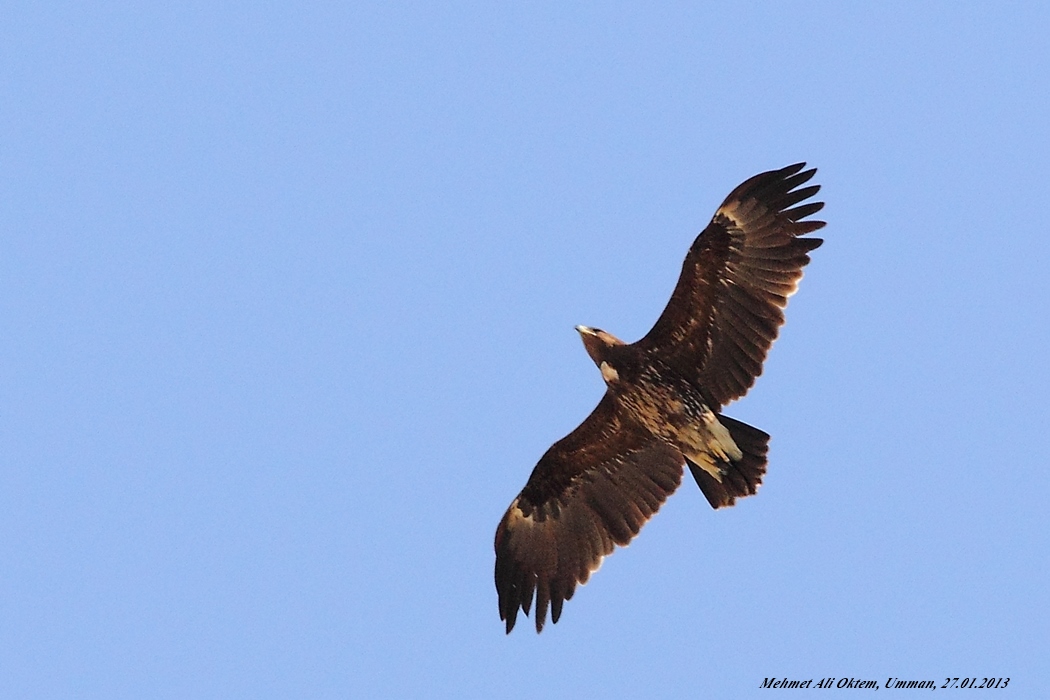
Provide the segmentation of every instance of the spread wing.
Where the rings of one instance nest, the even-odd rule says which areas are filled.
[[[623,416],[617,401],[608,392],[588,418],[574,431],[554,445],[542,456],[521,493],[515,498],[497,528],[495,539],[495,577],[501,619],[506,621],[507,634],[514,627],[519,608],[528,616],[534,593],[536,601],[535,627],[541,632],[550,605],[552,623],[558,622],[564,601],[571,598],[577,584],[584,584],[616,545],[626,545],[680,483],[685,458],[674,448],[658,441]]]
[[[824,227],[823,221],[801,221],[824,207],[822,201],[794,206],[818,193],[819,185],[798,188],[812,178],[816,169],[804,170],[805,162],[754,176],[733,190],[689,250],[677,286],[655,326],[637,343],[683,374],[695,380],[712,406],[721,406],[744,395],[761,373],[765,358],[784,321],[783,310],[802,276],[802,268],[810,261],[807,253],[821,245],[822,239],[797,237]]]

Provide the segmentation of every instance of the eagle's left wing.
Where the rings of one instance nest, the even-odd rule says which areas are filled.
[[[802,221],[822,208],[822,201],[795,206],[818,192],[819,186],[799,187],[811,179],[816,169],[804,170],[804,162],[761,174],[742,183],[724,201],[705,230],[696,238],[683,264],[682,272],[672,296],[652,330],[636,344],[696,382],[714,409],[744,395],[761,372],[763,362],[784,321],[783,310],[802,275],[802,269],[809,261],[808,253],[823,243],[821,239],[798,237],[824,227],[824,221]]]

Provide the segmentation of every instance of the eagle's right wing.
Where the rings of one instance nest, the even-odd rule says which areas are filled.
[[[553,445],[541,458],[521,493],[515,498],[497,528],[495,539],[495,577],[501,619],[505,621],[508,634],[514,626],[519,609],[528,614],[535,594],[536,603],[535,626],[541,632],[550,605],[552,622],[558,622],[564,600],[571,598],[577,584],[584,584],[616,545],[626,545],[680,483],[685,459],[676,449],[658,440],[622,416],[616,400],[608,392],[587,419],[574,431]]]

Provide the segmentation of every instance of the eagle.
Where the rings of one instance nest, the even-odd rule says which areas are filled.
[[[766,470],[769,434],[720,413],[723,406],[745,394],[761,373],[763,362],[784,321],[783,311],[821,239],[800,237],[824,227],[825,221],[803,220],[822,209],[823,202],[802,203],[820,191],[819,185],[804,186],[817,171],[800,163],[754,176],[733,189],[692,244],[669,302],[651,330],[639,341],[629,344],[598,328],[576,326],[588,354],[596,364],[607,387],[603,398],[582,424],[547,450],[499,523],[495,536],[495,577],[500,617],[510,634],[520,609],[528,616],[535,596],[535,629],[541,633],[549,610],[553,624],[558,622],[564,604],[618,545],[626,546],[679,485],[686,465],[712,508],[732,506],[737,498],[755,494]]]

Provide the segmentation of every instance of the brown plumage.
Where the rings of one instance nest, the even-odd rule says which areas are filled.
[[[821,201],[795,206],[817,193],[819,186],[800,187],[816,173],[801,163],[752,177],[732,191],[688,251],[678,283],[664,311],[646,336],[630,345],[599,329],[577,326],[586,349],[606,380],[607,393],[583,423],[546,451],[497,527],[495,576],[500,615],[510,633],[520,609],[528,615],[535,595],[535,626],[541,632],[549,609],[552,622],[558,622],[563,605],[617,545],[627,545],[679,484],[686,464],[712,507],[732,506],[736,498],[754,494],[765,472],[768,434],[721,414],[721,407],[746,393],[761,372],[764,359],[784,320],[783,311],[820,239],[798,237],[825,226],[822,221],[801,221],[824,207]]]

